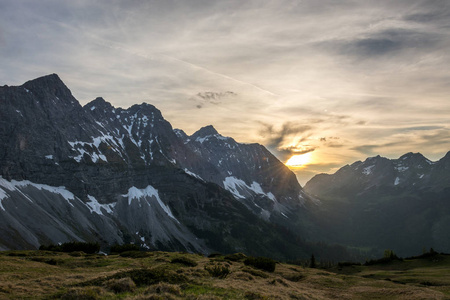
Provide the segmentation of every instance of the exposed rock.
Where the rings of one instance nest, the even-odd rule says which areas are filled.
[[[190,137],[180,130],[174,130],[154,106],[144,103],[126,109],[116,108],[102,98],[98,98],[82,107],[57,75],[53,74],[27,82],[19,87],[0,87],[0,141],[0,174],[3,185],[0,185],[1,221],[0,230],[6,233],[0,238],[2,248],[30,248],[46,242],[64,242],[70,240],[99,240],[105,245],[124,242],[134,242],[151,249],[184,250],[200,252],[219,251],[237,251],[283,257],[296,253],[301,256],[301,244],[292,239],[283,244],[274,242],[291,232],[283,228],[298,229],[298,217],[307,199],[293,173],[262,146],[257,144],[241,144],[228,137],[223,137],[211,126],[204,127]],[[57,187],[73,196],[68,200],[54,192]],[[43,184],[48,188],[35,188]]]

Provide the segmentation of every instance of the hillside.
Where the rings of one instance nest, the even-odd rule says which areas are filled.
[[[127,257],[115,255],[106,256],[95,254],[85,254],[80,252],[62,253],[43,251],[12,251],[0,253],[0,298],[15,299],[374,299],[447,299],[450,295],[450,257],[440,255],[438,261],[417,259],[388,265],[376,266],[356,266],[328,270],[306,268],[277,262],[274,272],[266,271],[244,264],[245,256],[241,255],[206,257],[194,254],[164,252],[128,253]],[[131,256],[142,256],[135,259]]]

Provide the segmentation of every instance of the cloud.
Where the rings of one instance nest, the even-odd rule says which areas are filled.
[[[433,0],[431,1],[424,1],[416,6],[415,10],[403,16],[403,20],[415,22],[420,23],[440,25],[448,26],[448,20],[450,16],[450,9],[447,0]]]
[[[279,129],[270,124],[260,123],[263,127],[260,132],[264,139],[264,144],[271,150],[283,161],[287,160],[291,156],[295,154],[303,154],[314,151],[315,147],[310,146],[308,142],[307,142],[310,136],[311,126],[299,123],[291,122],[284,122]]]
[[[210,103],[216,105],[220,104],[228,98],[237,96],[237,94],[231,91],[228,91],[224,92],[200,92],[198,93],[194,96],[188,99],[197,103],[196,106],[198,108],[202,108],[205,104]]]
[[[258,142],[265,145],[283,161],[296,151],[311,151],[316,160],[345,164],[372,155],[396,156],[410,151],[439,156],[450,149],[448,125],[450,69],[443,67],[450,65],[450,2],[446,0],[381,0],[376,2],[364,0],[240,1],[199,0],[97,1],[20,0],[3,2],[0,12],[0,55],[3,59],[0,71],[0,84],[18,85],[30,79],[57,72],[83,104],[101,95],[116,106],[126,107],[144,101],[154,104],[173,125],[190,133],[207,124],[212,124],[222,133],[242,142]],[[232,90],[235,96],[227,95]]]
[[[369,156],[385,153],[389,153],[391,157],[396,157],[408,152],[410,152],[411,147],[417,151],[417,152],[428,153],[430,157],[434,158],[445,153],[450,146],[450,129],[448,128],[437,126],[423,126],[419,127],[414,127],[395,129],[387,137],[379,141],[384,141],[376,144],[372,143],[355,146],[350,149]],[[429,146],[432,145],[435,151],[430,151]]]

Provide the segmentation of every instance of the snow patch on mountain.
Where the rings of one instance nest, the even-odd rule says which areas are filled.
[[[195,139],[195,141],[196,141],[203,144],[204,142],[209,140],[211,138],[215,138],[219,140],[226,141],[230,139],[229,137],[225,137],[219,134],[211,134],[213,135],[209,135],[202,137],[200,136]]]
[[[120,139],[118,144],[114,137],[109,134],[103,134],[102,132],[102,136],[95,137],[91,137],[92,142],[86,142],[78,141],[68,142],[72,148],[72,150],[78,152],[80,155],[73,157],[77,162],[81,162],[84,155],[85,154],[89,155],[94,163],[98,162],[100,159],[106,162],[108,161],[105,155],[103,155],[99,148],[100,144],[104,143],[108,145],[109,148],[118,153],[122,156],[121,152],[117,149],[121,146],[123,150],[124,148],[123,143]]]
[[[4,212],[5,210],[5,209],[2,204],[2,200],[8,198],[9,196],[1,187],[0,189],[0,207]]]
[[[21,181],[11,180],[13,181],[8,181],[0,176],[0,201],[4,199],[9,197],[5,190],[6,189],[10,191],[16,191],[20,193],[27,199],[31,202],[34,202],[30,198],[23,193],[19,188],[23,188],[29,186],[31,186],[37,189],[42,190],[48,191],[52,193],[59,194],[73,207],[73,205],[70,201],[75,199],[74,194],[69,191],[63,186],[59,187],[55,187],[42,184],[36,184],[31,182],[27,180]],[[4,211],[4,207],[0,204],[1,207]]]
[[[276,200],[275,196],[271,192],[267,193],[264,192],[261,187],[260,184],[254,181],[249,187],[244,181],[233,176],[227,176],[223,182],[224,188],[231,192],[235,197],[237,199],[244,199],[247,197],[241,193],[248,194],[249,192],[253,192],[260,195],[263,195],[275,202]]]
[[[103,215],[102,208],[108,213],[111,214],[113,211],[114,206],[115,208],[116,203],[106,204],[102,204],[98,202],[96,198],[90,195],[87,196],[90,201],[91,202],[87,202],[86,205],[89,209],[91,213],[95,212],[96,213],[99,215]]]
[[[403,172],[409,169],[409,167],[399,166],[394,168],[396,169],[396,170],[400,172]]]
[[[368,175],[370,175],[372,173],[373,169],[375,166],[376,165],[372,165],[370,166],[369,166],[363,169],[362,173],[367,176]]]
[[[123,197],[128,197],[128,203],[130,206],[133,199],[139,200],[146,197],[155,198],[157,201],[159,205],[169,217],[173,219],[179,223],[179,221],[175,218],[170,209],[167,205],[163,203],[159,196],[158,192],[155,188],[150,185],[149,185],[144,189],[139,189],[133,186],[134,187],[129,188],[128,193]]]
[[[184,169],[185,173],[198,179],[204,182],[206,181],[204,180],[198,175],[190,171],[186,168]]]

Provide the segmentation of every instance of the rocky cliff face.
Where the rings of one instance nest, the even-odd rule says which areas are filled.
[[[203,180],[213,182],[231,192],[235,198],[243,203],[252,211],[267,219],[276,216],[283,216],[299,209],[307,198],[297,181],[294,174],[290,171],[264,147],[258,144],[238,144],[234,139],[220,135],[211,125],[202,128],[189,137],[180,130],[176,130],[177,135],[183,140],[185,145],[196,155],[207,163],[195,166],[189,165],[184,170]],[[184,160],[181,164],[189,164],[190,160]]]
[[[132,241],[149,248],[185,250],[204,252],[215,250],[227,251],[270,252],[279,256],[286,256],[289,251],[303,251],[298,243],[289,241],[282,247],[273,242],[281,238],[280,227],[294,228],[299,224],[297,218],[307,198],[291,172],[260,144],[239,144],[231,138],[221,136],[211,125],[189,136],[180,130],[174,130],[155,107],[145,103],[125,109],[114,107],[103,99],[98,98],[82,107],[57,75],[52,74],[15,87],[0,87],[0,199],[1,229],[7,233],[0,240],[0,248],[23,248],[36,247],[45,242],[62,242],[70,240],[101,240],[105,245]],[[266,240],[258,240],[263,235]]]
[[[326,240],[347,245],[371,248],[379,253],[386,249],[392,249],[400,255],[405,256],[417,254],[424,248],[434,247],[440,251],[449,252],[450,248],[449,230],[450,226],[450,152],[436,163],[429,160],[419,153],[408,153],[397,159],[390,160],[379,156],[368,158],[363,162],[359,161],[342,168],[332,175],[324,174],[317,175],[305,185],[305,190],[321,199],[321,204],[311,211],[312,222],[320,228],[316,234]]]

